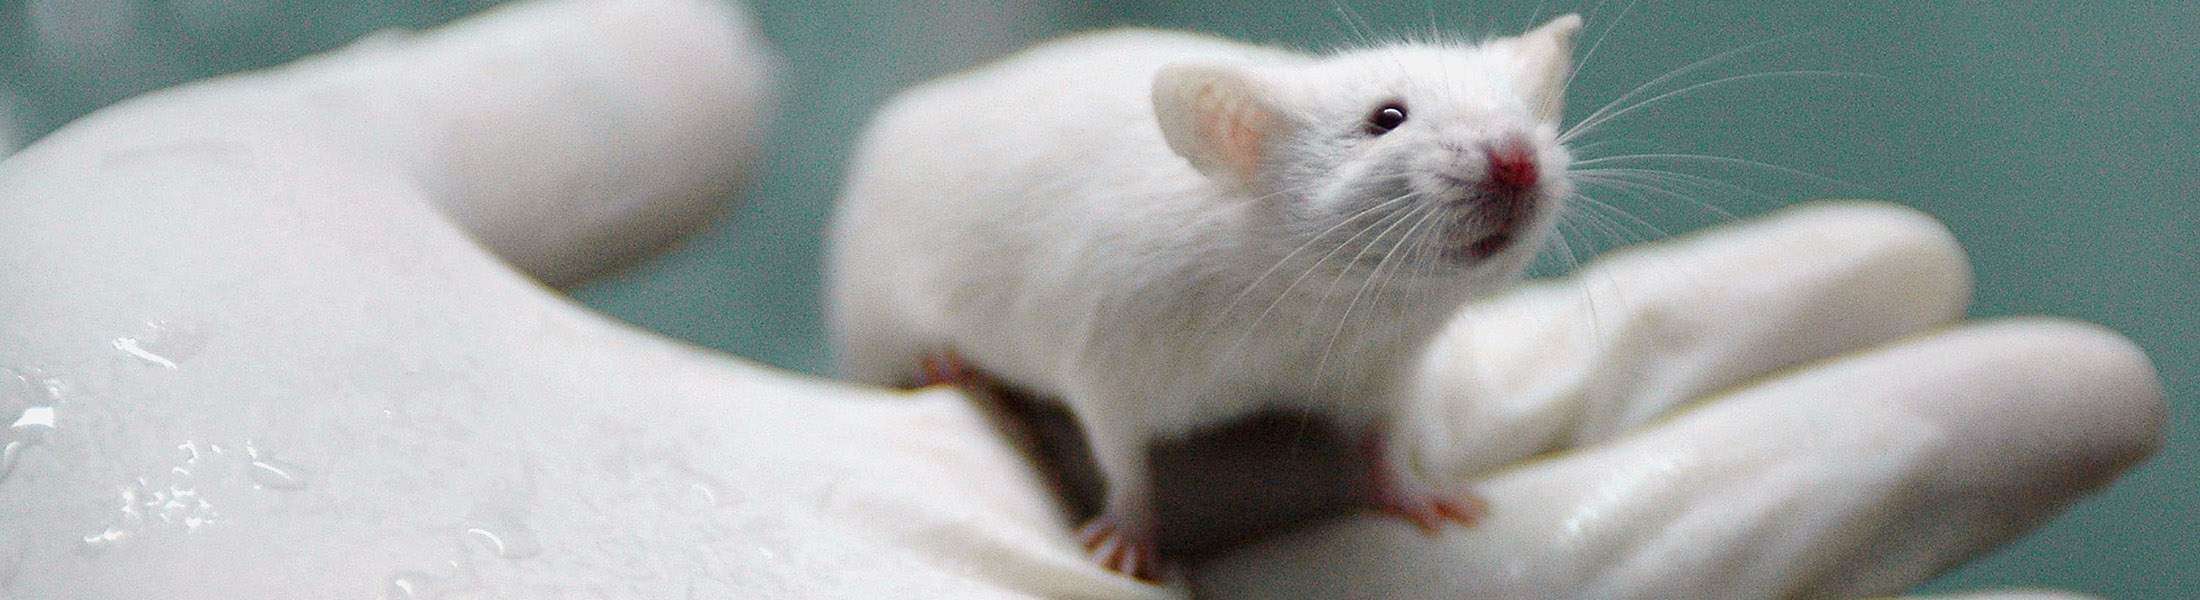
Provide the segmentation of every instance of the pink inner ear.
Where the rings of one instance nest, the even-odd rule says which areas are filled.
[[[1270,117],[1264,110],[1239,95],[1210,82],[1203,86],[1199,95],[1200,104],[1210,108],[1202,117],[1198,134],[1209,142],[1237,178],[1248,179],[1258,170],[1263,138],[1270,124]]]

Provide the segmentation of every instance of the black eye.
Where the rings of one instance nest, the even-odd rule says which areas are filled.
[[[1364,128],[1369,135],[1380,135],[1385,134],[1403,124],[1407,118],[1407,112],[1402,103],[1393,102],[1378,108],[1368,115]]]

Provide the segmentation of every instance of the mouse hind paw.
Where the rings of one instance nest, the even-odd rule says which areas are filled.
[[[1488,513],[1488,502],[1469,492],[1447,494],[1433,488],[1406,465],[1394,460],[1381,431],[1377,430],[1364,437],[1362,451],[1368,463],[1365,495],[1370,505],[1379,512],[1404,518],[1414,523],[1425,532],[1436,533],[1447,520],[1471,527]]]
[[[1155,533],[1152,524],[1135,518],[1121,518],[1106,511],[1086,523],[1078,532],[1079,540],[1101,567],[1147,582],[1160,581],[1162,562],[1156,547]]]

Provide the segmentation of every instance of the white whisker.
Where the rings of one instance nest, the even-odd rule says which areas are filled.
[[[1867,74],[1832,71],[1814,71],[1796,70],[1745,74],[1726,77],[1688,86],[1654,96],[1608,114],[1594,115],[1577,124],[1559,137],[1561,144],[1569,141],[1581,132],[1589,130],[1600,124],[1645,107],[1650,106],[1679,95],[1706,88],[1757,79],[1775,77],[1874,77]]]
[[[1385,267],[1397,266],[1397,253],[1415,238],[1414,234],[1432,218],[1443,211],[1430,208],[1415,211],[1421,214],[1399,239],[1392,242],[1387,250],[1339,316],[1338,323],[1329,336],[1315,370],[1317,382],[1327,377],[1327,367],[1338,339],[1342,336],[1362,298],[1381,275]],[[1380,240],[1388,236],[1389,228],[1376,238]],[[1400,224],[1408,219],[1400,219]],[[1356,256],[1354,262],[1358,261],[1360,257]]]
[[[1671,80],[1746,52],[1767,46],[1773,43],[1794,38],[1791,34],[1736,48],[1696,61],[1655,78],[1612,100],[1560,134],[1558,139],[1563,144],[1573,139],[1581,132],[1592,128],[1591,122],[1603,122],[1602,117],[1641,94]]]
[[[1575,167],[1590,166],[1624,160],[1670,160],[1691,161],[1742,166],[1764,169],[1807,179],[1820,184],[1856,190],[1862,186],[1842,180],[1797,169],[1759,161],[1723,156],[1680,153],[1642,153],[1599,157],[1575,161]]]
[[[1640,180],[1631,183],[1655,188],[1676,199],[1699,208],[1712,214],[1721,220],[1731,220],[1737,217],[1733,213],[1692,194],[1684,193],[1680,186],[1693,186],[1698,189],[1720,190],[1749,197],[1765,198],[1765,195],[1754,190],[1711,178],[1681,173],[1647,169],[1595,169],[1588,175],[1589,179],[1602,179],[1615,182],[1628,182],[1629,177]],[[1610,183],[1600,183],[1604,185],[1614,185]]]
[[[1218,317],[1225,316],[1236,309],[1242,301],[1282,268],[1302,253],[1313,248],[1334,233],[1358,220],[1387,210],[1400,203],[1409,201],[1412,197],[1410,193],[1395,197],[1357,212],[1316,234],[1294,248],[1247,284],[1217,313]],[[1356,238],[1367,230],[1380,225],[1380,218],[1375,223],[1371,223],[1347,240]],[[1213,323],[1218,324],[1228,319],[1218,318]],[[1326,257],[1313,263],[1318,266]],[[1332,254],[1338,250],[1332,249]]]
[[[1268,305],[1248,323],[1237,341],[1233,343],[1233,351],[1241,347],[1270,315],[1281,305],[1298,286],[1320,269],[1322,265],[1351,245],[1362,236],[1387,222],[1402,221],[1412,211],[1402,211],[1387,214],[1335,245],[1330,251],[1307,266],[1306,270],[1280,290]],[[1413,194],[1408,194],[1383,204],[1411,198]],[[1217,317],[1217,323],[1228,322],[1227,318]],[[1311,245],[1321,238],[1318,236],[1306,244]],[[1361,213],[1373,212],[1373,208]]]
[[[1567,77],[1561,89],[1571,89],[1575,79],[1580,73],[1584,71],[1603,44],[1620,25],[1628,14],[1639,4],[1639,0],[1632,0],[1611,21],[1603,30],[1575,64],[1575,68]],[[1592,11],[1603,6],[1604,2],[1600,0]]]
[[[1659,238],[1670,237],[1670,233],[1652,223],[1618,207],[1589,195],[1577,191],[1574,197],[1578,205],[1589,211],[1581,216],[1587,218],[1602,217],[1606,219],[1617,218],[1652,232]],[[1606,230],[1614,233],[1615,238],[1629,237],[1629,228],[1612,221],[1603,221],[1613,225],[1613,229]],[[1593,178],[1585,177],[1583,183],[1606,185],[1621,189],[1625,182],[1607,182]],[[1620,239],[1615,241],[1629,242],[1642,241],[1638,239]]]

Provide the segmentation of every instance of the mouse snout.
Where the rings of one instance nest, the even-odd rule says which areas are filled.
[[[1518,138],[1508,138],[1490,144],[1485,148],[1488,170],[1485,181],[1494,191],[1515,193],[1529,190],[1538,183],[1540,171],[1533,149],[1526,141]]]
[[[1543,171],[1533,147],[1525,138],[1510,136],[1487,143],[1481,147],[1486,171],[1480,182],[1478,193],[1470,193],[1467,211],[1453,229],[1452,258],[1466,262],[1477,262],[1490,258],[1512,246],[1519,229],[1532,219],[1538,204],[1536,189]]]

